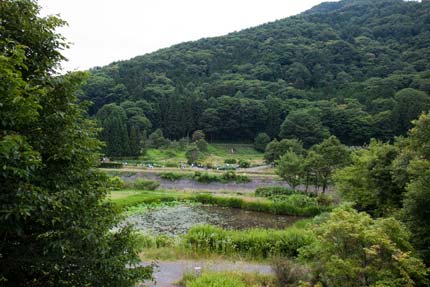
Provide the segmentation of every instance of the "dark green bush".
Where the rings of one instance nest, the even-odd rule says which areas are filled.
[[[239,175],[232,171],[227,171],[227,172],[223,174],[221,178],[223,180],[221,181],[230,182],[243,183],[250,182],[251,180],[248,176],[244,175]]]
[[[206,172],[203,173],[199,172],[195,172],[194,176],[192,177],[197,181],[202,183],[221,182],[234,182],[239,183],[250,182],[251,180],[248,176],[244,175],[238,175],[234,172],[233,171],[229,171],[221,175],[211,174],[210,174]]]
[[[208,149],[208,143],[203,139],[201,139],[196,142],[196,145],[201,152],[206,152]]]
[[[123,164],[122,163],[114,162],[101,162],[98,167],[101,168],[122,168],[123,166]]]
[[[184,174],[171,172],[167,172],[160,174],[160,178],[163,179],[167,180],[174,181],[182,179],[186,177]]]
[[[136,179],[133,186],[135,189],[144,190],[153,190],[157,189],[160,185],[161,184],[157,181],[152,180]]]
[[[196,171],[193,178],[197,181],[203,183],[208,183],[220,181],[220,177],[217,175],[213,175],[206,172],[203,173],[197,172]]]
[[[242,168],[249,168],[251,164],[249,163],[251,162],[241,159],[239,162],[239,167]]]
[[[270,186],[268,187],[260,187],[255,190],[255,195],[261,197],[273,198],[276,197],[285,195],[300,194],[304,194],[308,196],[315,196],[312,194],[301,191],[291,189],[287,187],[279,186]]]
[[[237,160],[232,158],[228,158],[230,159],[225,159],[224,162],[226,164],[236,164],[237,162]]]
[[[253,211],[270,213],[279,215],[302,216],[314,216],[326,211],[331,210],[331,206],[318,206],[313,198],[306,199],[293,197],[291,200],[283,201],[246,201],[237,197],[224,197],[214,196],[210,194],[198,194],[191,199],[204,204],[209,204],[226,207],[243,209]],[[308,205],[303,203],[308,201]]]
[[[124,181],[118,176],[112,176],[114,177],[110,177],[109,180],[110,189],[113,190],[119,190],[123,188],[124,186]]]
[[[276,277],[279,286],[292,287],[296,287],[298,282],[303,281],[304,282],[312,280],[312,273],[310,269],[306,266],[293,261],[291,259],[278,257],[273,260],[272,265],[272,269]]]

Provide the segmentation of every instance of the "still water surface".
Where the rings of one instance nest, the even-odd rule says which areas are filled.
[[[169,206],[147,211],[143,214],[137,214],[129,216],[126,221],[133,224],[136,229],[157,234],[178,235],[186,233],[191,227],[201,224],[210,224],[229,229],[267,228],[282,229],[293,224],[296,221],[301,217],[286,216],[282,216],[270,214],[223,207],[203,205],[177,205],[175,206]]]

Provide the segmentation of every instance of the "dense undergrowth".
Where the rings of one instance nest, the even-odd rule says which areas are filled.
[[[232,171],[228,171],[221,175],[215,174],[211,174],[207,172],[196,172],[193,174],[182,173],[172,172],[167,172],[160,174],[160,178],[166,180],[175,181],[183,179],[192,179],[198,182],[203,183],[207,183],[218,182],[225,183],[229,182],[244,183],[252,181],[249,176],[236,174],[236,173]]]
[[[259,229],[259,228],[240,231],[234,230],[227,230],[209,225],[194,226],[184,237],[184,242],[185,247],[194,250],[213,252],[227,255],[232,254],[238,254],[258,258],[266,258],[274,256],[282,256],[293,257],[297,256],[299,248],[311,244],[314,239],[310,234],[304,230],[296,228],[290,228],[283,230]]]
[[[135,236],[138,248],[145,251],[149,249],[178,250],[183,254],[191,254],[195,256],[199,254],[205,254],[209,256],[215,254],[229,258],[246,258],[249,260],[265,260],[274,257],[296,257],[300,248],[310,245],[315,241],[315,237],[307,229],[309,222],[308,220],[303,220],[286,229],[276,230],[272,229],[254,228],[243,230],[230,230],[210,225],[197,225],[193,227],[185,234],[181,236],[175,237],[162,234],[152,234],[140,232],[136,232]]]
[[[273,276],[263,275],[256,273],[230,272],[208,272],[204,271],[200,276],[195,273],[185,273],[182,278],[178,283],[179,286],[190,287],[209,287],[207,286],[216,287],[247,287],[262,286],[271,287],[278,286],[274,277]]]

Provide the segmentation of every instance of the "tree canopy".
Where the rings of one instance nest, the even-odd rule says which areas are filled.
[[[31,0],[13,1],[0,1],[0,167],[0,281],[2,286],[131,286],[141,279],[151,277],[151,268],[134,266],[138,259],[130,229],[126,227],[114,232],[112,230],[119,222],[119,214],[106,199],[109,190],[106,176],[95,169],[98,162],[101,143],[97,138],[98,128],[86,115],[87,103],[78,101],[77,95],[86,75],[82,73],[70,73],[63,76],[54,76],[61,57],[60,50],[66,46],[63,37],[54,31],[65,23],[55,16],[43,18],[39,16],[39,6]]]
[[[195,130],[203,130],[208,139],[252,141],[258,133],[265,132],[272,138],[290,138],[297,137],[307,146],[320,142],[330,133],[347,145],[359,146],[369,143],[370,139],[391,140],[398,135],[405,135],[410,126],[410,121],[416,118],[421,112],[429,109],[430,94],[430,38],[428,34],[430,26],[427,16],[430,12],[430,2],[390,0],[379,1],[343,0],[338,3],[324,3],[301,14],[223,36],[184,43],[131,59],[92,69],[90,78],[81,98],[93,101],[90,113],[95,114],[103,105],[113,103],[120,104],[125,101],[146,102],[141,111],[152,124],[152,131],[161,127],[166,138],[177,139],[188,136]],[[313,121],[311,127],[300,124],[300,120]]]

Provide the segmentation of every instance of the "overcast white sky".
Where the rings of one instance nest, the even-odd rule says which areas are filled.
[[[300,13],[322,2],[331,1],[311,0],[39,0],[42,10],[42,15],[58,14],[70,24],[59,31],[72,43],[71,48],[63,54],[70,60],[62,65],[65,70],[87,69],[91,67],[105,65],[117,60],[127,59],[173,45],[181,42],[222,35]]]

